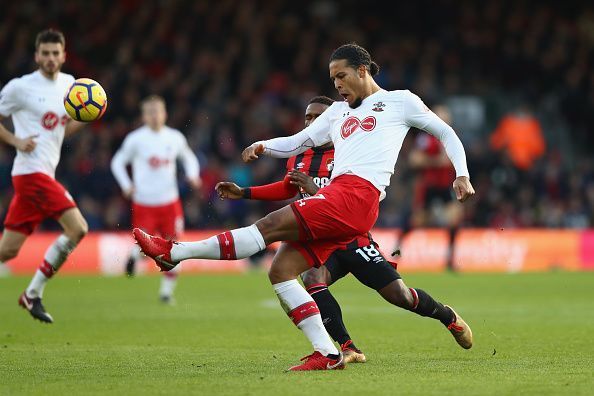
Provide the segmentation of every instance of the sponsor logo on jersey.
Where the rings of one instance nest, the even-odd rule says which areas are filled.
[[[375,128],[376,124],[376,120],[374,116],[369,116],[365,118],[361,121],[355,116],[351,116],[344,121],[341,127],[341,135],[343,139],[347,139],[351,135],[359,128],[367,132],[371,131]]]
[[[41,123],[42,127],[46,129],[51,131],[52,130],[58,125],[59,119],[58,115],[56,113],[49,111],[51,112],[47,112],[42,116]]]
[[[148,161],[150,166],[153,168],[158,168],[162,166],[167,166],[171,161],[167,158],[160,158],[156,156],[151,156]]]
[[[297,164],[296,165],[296,169],[303,169],[305,166],[306,165],[302,162],[301,162]]]
[[[351,116],[344,121],[341,127],[341,136],[345,139],[347,138],[359,128],[361,123],[357,117]]]
[[[378,102],[373,104],[374,107],[372,109],[373,111],[377,112],[381,112],[385,111],[383,109],[386,105],[381,101]]]
[[[361,129],[368,132],[373,130],[374,129],[376,125],[376,121],[375,117],[371,116],[367,116],[369,117],[364,118],[361,123]]]

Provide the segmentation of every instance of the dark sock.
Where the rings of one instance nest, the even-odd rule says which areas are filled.
[[[456,269],[453,261],[454,253],[453,248],[454,250],[454,244],[456,236],[458,229],[457,227],[452,227],[450,228],[449,229],[449,241],[447,257],[446,265],[447,270],[451,271],[455,271]]]
[[[423,316],[430,317],[438,320],[447,326],[453,322],[454,318],[453,311],[434,299],[427,293],[421,289],[416,288],[414,289],[410,289],[415,299],[416,306],[411,311]]]
[[[134,276],[135,272],[135,261],[133,257],[132,256],[128,259],[125,270],[127,276],[131,277]]]
[[[338,303],[328,289],[326,285],[319,284],[308,288],[307,289],[319,308],[323,324],[331,337],[340,344],[343,344],[350,340],[350,336],[347,331],[343,322],[341,309]]]

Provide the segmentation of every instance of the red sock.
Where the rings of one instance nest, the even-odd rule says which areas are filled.
[[[320,312],[317,305],[314,300],[303,304],[288,312],[288,315],[295,325],[298,325],[302,321],[307,318],[316,314],[319,314]]]
[[[235,244],[233,234],[229,231],[217,235],[218,243],[219,241],[220,255],[220,259],[227,260],[236,260]]]
[[[48,262],[44,260],[40,266],[39,265],[39,269],[47,278],[51,278],[55,273],[55,270]]]

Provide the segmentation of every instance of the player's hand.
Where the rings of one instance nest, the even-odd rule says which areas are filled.
[[[455,192],[458,201],[463,202],[475,194],[475,190],[471,184],[469,178],[465,176],[457,177],[453,183],[453,188]]]
[[[15,148],[20,151],[26,152],[30,152],[34,150],[36,146],[36,142],[33,140],[39,136],[39,134],[36,134],[23,139],[18,138],[17,142],[16,140]]]
[[[319,189],[318,186],[314,183],[313,178],[309,176],[302,172],[292,169],[288,173],[290,179],[290,183],[297,186],[310,195],[315,195]]]
[[[245,149],[242,153],[242,158],[244,162],[250,162],[255,160],[259,158],[259,155],[263,154],[265,149],[264,145],[260,143],[254,143]]]
[[[123,191],[123,196],[127,199],[131,199],[135,191],[134,187],[131,187]]]
[[[226,198],[231,199],[241,199],[243,196],[243,189],[236,184],[231,182],[220,182],[216,184],[215,189],[218,194],[220,199],[223,200]]]

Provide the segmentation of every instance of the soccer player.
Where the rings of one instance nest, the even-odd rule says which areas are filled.
[[[141,102],[141,109],[144,125],[128,134],[121,146],[112,159],[111,169],[125,197],[132,200],[132,225],[167,239],[179,238],[184,230],[184,217],[177,184],[177,158],[182,161],[187,181],[193,189],[200,188],[199,165],[198,160],[190,148],[184,135],[179,131],[165,125],[167,117],[166,106],[163,97],[152,95]],[[176,271],[163,273],[159,294],[162,302],[172,304],[174,291],[178,275]],[[140,257],[140,250],[135,246],[128,261],[126,271],[129,275],[133,275],[136,262]],[[132,177],[131,181],[126,168],[131,163]]]
[[[74,81],[74,77],[60,71],[66,59],[65,38],[61,32],[49,28],[37,34],[35,45],[35,61],[39,67],[37,71],[9,81],[0,92],[0,118],[12,116],[15,131],[14,135],[0,124],[0,140],[17,148],[12,171],[12,180],[15,193],[11,201],[4,223],[4,231],[0,240],[0,262],[4,263],[17,256],[25,240],[44,219],[51,218],[57,220],[64,231],[48,248],[42,262],[27,288],[19,298],[18,303],[36,319],[48,323],[54,322],[52,316],[46,312],[42,302],[43,293],[47,282],[61,267],[69,255],[87,233],[88,226],[70,194],[54,177],[64,137],[80,129],[84,124],[71,120],[67,115],[63,105],[63,98],[68,88]]]
[[[380,69],[365,49],[355,44],[346,44],[335,50],[331,56],[329,66],[330,77],[339,93],[345,100],[333,104],[310,125],[295,135],[256,142],[244,150],[242,157],[247,163],[263,155],[284,158],[299,154],[310,148],[333,142],[335,149],[334,165],[330,184],[319,190],[317,194],[294,202],[266,216],[250,226],[225,232],[205,240],[193,242],[176,243],[148,235],[137,228],[133,233],[142,250],[164,270],[170,270],[181,261],[190,258],[231,259],[248,257],[273,242],[284,241],[274,259],[269,272],[269,278],[282,306],[293,321],[312,343],[314,353],[306,357],[303,364],[292,367],[291,370],[339,369],[344,367],[343,356],[337,349],[323,326],[318,307],[296,278],[310,267],[323,265],[334,251],[343,249],[350,244],[355,244],[370,259],[375,256],[375,252],[369,254],[363,249],[370,244],[368,233],[377,219],[380,199],[385,196],[384,190],[389,184],[403,140],[411,126],[428,131],[441,141],[456,170],[456,178],[452,184],[458,200],[464,201],[475,194],[470,182],[464,149],[461,142],[451,127],[429,110],[417,96],[406,90],[387,91],[378,86],[373,77]],[[450,315],[447,327],[462,348],[472,347],[472,333],[469,326],[450,308],[437,303],[427,294],[400,287],[399,296],[410,309],[422,315],[433,317]]]
[[[287,162],[287,174],[284,180],[267,185],[242,188],[231,182],[219,182],[215,187],[221,199],[287,200],[294,197],[298,194],[302,198],[315,195],[320,188],[329,184],[334,158],[334,148],[330,142],[320,147],[310,149],[301,154],[290,158]],[[327,280],[323,271],[327,270],[331,273],[336,274],[343,269],[336,260],[329,260],[324,267],[317,268],[312,267],[301,275],[305,288],[318,305],[325,328],[333,339],[340,344],[345,363],[364,363],[366,358],[362,351],[358,349],[352,340],[344,324],[340,306],[328,289]],[[305,113],[305,127],[307,127],[335,101],[325,96],[316,96],[309,101]],[[379,279],[380,284],[378,288],[385,286],[383,279]],[[351,254],[356,258],[357,253],[351,249]]]

